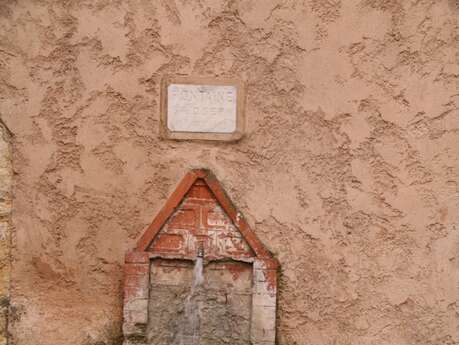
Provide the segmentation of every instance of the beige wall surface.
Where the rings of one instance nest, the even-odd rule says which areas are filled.
[[[10,345],[120,345],[122,305],[121,286],[124,253],[131,248],[184,174],[191,168],[207,167],[215,173],[264,244],[275,254],[282,266],[279,283],[278,338],[279,345],[459,345],[459,3],[455,0],[235,0],[229,1],[207,0],[74,0],[1,0],[0,5],[0,115],[12,132],[14,179]],[[160,81],[165,74],[217,78],[236,78],[246,81],[246,136],[238,143],[187,142],[166,141],[158,138]]]

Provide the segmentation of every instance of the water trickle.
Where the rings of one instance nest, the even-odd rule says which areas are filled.
[[[185,301],[184,312],[184,317],[182,327],[181,325],[177,339],[174,343],[174,345],[198,345],[200,337],[200,319],[199,296],[200,288],[204,282],[203,269],[203,258],[198,256],[196,260],[193,272],[193,279],[190,291]]]
[[[193,281],[192,288],[190,294],[191,295],[192,295],[195,289],[199,286],[201,286],[204,280],[203,271],[203,258],[198,256],[195,263],[193,274]]]

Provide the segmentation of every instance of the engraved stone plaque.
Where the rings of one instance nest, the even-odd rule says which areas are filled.
[[[204,85],[170,84],[167,91],[168,93],[168,119],[167,126],[172,131],[195,132],[226,133],[233,133],[236,129],[236,124],[237,92],[236,87],[232,86]]]
[[[229,141],[240,139],[243,133],[243,123],[242,112],[243,100],[242,85],[236,81],[187,78],[169,78],[164,81],[162,92],[161,134],[166,138],[173,139],[196,140],[225,140]]]

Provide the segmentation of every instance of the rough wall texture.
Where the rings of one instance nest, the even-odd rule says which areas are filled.
[[[455,0],[268,0],[264,1],[172,0],[64,1],[4,0],[0,2],[0,96],[2,117],[14,134],[15,190],[12,221],[15,230],[13,241],[11,345],[112,345],[120,343],[122,262],[125,251],[130,249],[185,172],[192,167],[212,168],[262,240],[281,261],[278,343],[282,345],[360,344],[387,345],[459,344],[459,110],[459,3]],[[244,139],[235,144],[160,141],[158,137],[159,81],[165,73],[187,75],[237,77],[247,82],[247,132]]]

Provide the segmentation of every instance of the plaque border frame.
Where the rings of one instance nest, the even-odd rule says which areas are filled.
[[[160,126],[159,130],[161,138],[175,140],[193,140],[216,141],[238,141],[244,136],[245,128],[245,85],[240,79],[226,78],[196,77],[192,76],[174,76],[166,75],[161,79],[160,102]],[[167,112],[168,106],[168,98],[167,87],[171,84],[213,85],[218,86],[232,86],[236,87],[237,96],[236,105],[236,130],[231,133],[192,132],[178,131],[171,131],[167,125],[168,116]]]

